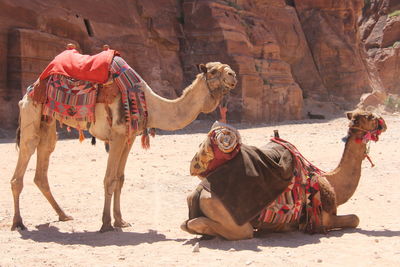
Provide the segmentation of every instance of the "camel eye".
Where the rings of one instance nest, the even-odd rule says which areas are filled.
[[[213,69],[209,72],[213,75],[217,73],[217,70],[216,69]]]

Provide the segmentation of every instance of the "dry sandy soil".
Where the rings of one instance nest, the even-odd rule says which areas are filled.
[[[187,218],[186,196],[198,184],[198,178],[189,176],[189,163],[212,123],[194,123],[186,130],[169,134],[160,134],[151,140],[153,146],[147,151],[142,150],[137,142],[132,150],[126,170],[126,180],[122,196],[122,208],[124,219],[132,223],[132,227],[113,232],[97,233],[100,228],[103,202],[103,180],[107,155],[101,143],[91,147],[89,138],[80,144],[78,140],[60,140],[52,156],[49,177],[53,192],[59,203],[74,220],[67,222],[59,222],[55,213],[33,183],[36,158],[32,158],[25,177],[25,186],[21,198],[21,212],[28,231],[10,231],[13,211],[12,196],[9,183],[17,160],[17,153],[11,140],[1,140],[0,147],[0,253],[0,266],[275,266],[400,266],[400,185],[399,180],[400,118],[392,115],[385,115],[389,130],[382,134],[380,141],[371,145],[371,156],[376,165],[373,169],[367,160],[363,162],[362,178],[358,189],[349,202],[339,208],[339,214],[356,213],[360,218],[358,229],[332,232],[326,235],[310,235],[301,233],[269,234],[261,238],[231,242],[219,238],[205,241],[180,230],[179,225]],[[274,129],[279,129],[281,137],[290,141],[311,161],[324,170],[330,170],[338,164],[344,145],[341,139],[347,132],[347,121],[343,118],[329,120],[292,122],[278,125],[234,125],[240,129],[244,143],[259,146],[267,143]],[[199,241],[200,252],[193,252],[193,247]]]

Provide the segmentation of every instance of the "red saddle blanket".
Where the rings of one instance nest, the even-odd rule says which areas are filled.
[[[60,74],[78,80],[90,81],[97,83],[104,83],[108,81],[110,66],[113,58],[117,53],[116,51],[110,49],[99,53],[95,55],[83,55],[73,48],[69,50],[66,50],[55,57],[46,68],[39,77],[40,80],[44,80],[51,75],[56,74]]]

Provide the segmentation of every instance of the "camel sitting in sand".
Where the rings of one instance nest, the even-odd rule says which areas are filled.
[[[199,64],[200,72],[195,79],[183,92],[182,96],[174,100],[165,99],[155,94],[143,80],[136,84],[135,90],[139,88],[144,94],[148,113],[146,123],[142,128],[158,128],[164,130],[175,130],[183,128],[193,121],[201,112],[208,113],[214,111],[219,104],[224,95],[236,86],[237,81],[235,72],[228,65],[217,62],[212,62],[205,64]],[[64,119],[62,123],[80,130],[87,128],[92,135],[99,139],[109,143],[109,153],[104,182],[105,199],[102,220],[101,232],[111,231],[116,227],[126,227],[130,225],[122,219],[120,207],[120,197],[125,175],[124,170],[130,150],[138,132],[126,135],[126,120],[121,100],[122,96],[118,89],[114,78],[110,79],[107,90],[118,92],[109,104],[96,102],[94,107],[95,121],[87,124],[73,119]],[[34,181],[49,202],[57,213],[60,221],[67,221],[72,219],[60,207],[51,193],[47,177],[50,153],[54,150],[57,138],[56,133],[56,121],[60,118],[56,116],[49,119],[42,119],[44,105],[35,103],[29,95],[25,95],[19,103],[20,117],[19,153],[18,160],[14,174],[11,180],[11,186],[14,199],[14,215],[11,229],[25,229],[20,213],[19,202],[20,195],[23,188],[23,177],[32,154],[37,150],[37,166]],[[114,223],[112,227],[110,213],[112,196],[114,198],[113,207]],[[131,69],[125,62],[125,68]]]
[[[355,191],[360,179],[362,162],[368,155],[367,145],[371,140],[378,141],[380,133],[387,129],[385,122],[381,117],[363,110],[356,110],[346,114],[350,121],[347,138],[343,154],[339,164],[333,171],[324,173],[303,158],[294,146],[279,138],[273,138],[269,144],[260,149],[242,144],[237,130],[225,124],[213,126],[191,163],[191,175],[198,175],[202,181],[195,191],[188,196],[189,218],[181,226],[182,230],[195,234],[207,236],[220,236],[230,240],[252,239],[255,233],[272,232],[281,232],[301,230],[313,233],[324,233],[332,229],[355,228],[359,223],[359,218],[355,215],[336,215],[337,207],[348,201]],[[261,182],[255,182],[262,176]],[[294,194],[293,187],[298,189]]]

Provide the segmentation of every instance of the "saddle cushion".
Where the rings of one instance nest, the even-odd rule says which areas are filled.
[[[39,77],[40,80],[44,80],[51,75],[56,74],[60,74],[78,80],[90,81],[96,83],[103,83],[107,82],[111,63],[114,56],[118,53],[114,50],[108,49],[110,50],[103,51],[95,55],[83,55],[74,49],[64,51],[55,57],[49,64]]]

